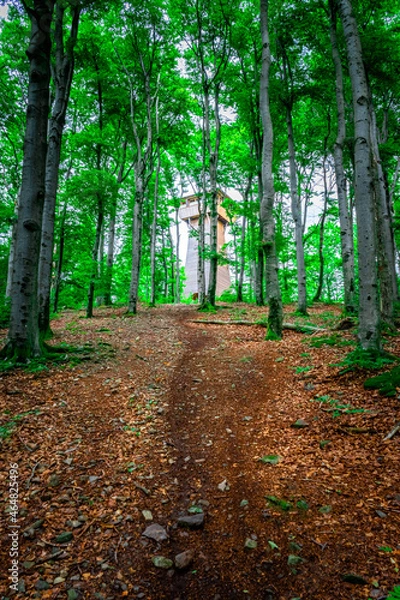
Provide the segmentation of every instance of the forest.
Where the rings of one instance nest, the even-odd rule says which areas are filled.
[[[0,529],[3,597],[177,600],[252,598],[256,600],[400,599],[399,490],[398,475],[400,416],[400,302],[398,281],[400,264],[400,0],[53,0],[0,0],[0,392],[1,496],[6,507]]]

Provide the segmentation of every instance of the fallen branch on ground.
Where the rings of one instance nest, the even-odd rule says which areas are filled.
[[[384,441],[386,441],[392,439],[397,432],[400,431],[400,422],[398,422],[395,426],[386,436],[383,440]]]
[[[193,320],[192,323],[203,324],[226,325],[236,325],[257,326],[268,327],[268,324],[265,322],[256,322],[245,320],[226,321],[220,320],[200,320]],[[326,329],[315,326],[309,325],[299,325],[291,323],[285,322],[282,324],[282,328],[285,329],[308,333],[309,332],[323,332],[328,330]]]

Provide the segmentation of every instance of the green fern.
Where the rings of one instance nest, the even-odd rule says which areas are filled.
[[[400,600],[400,586],[395,586],[393,590],[390,592],[388,598],[387,596],[387,600]]]

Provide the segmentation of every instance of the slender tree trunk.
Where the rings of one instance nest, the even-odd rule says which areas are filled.
[[[96,227],[95,240],[92,252],[92,270],[89,284],[86,317],[91,319],[93,316],[93,310],[95,286],[98,275],[98,258],[101,241],[102,231],[104,219],[104,203],[102,193],[98,191],[97,196],[97,212]]]
[[[262,63],[260,85],[260,107],[263,135],[262,160],[262,194],[260,211],[263,239],[263,245],[266,261],[267,285],[267,294],[269,306],[268,325],[268,337],[279,340],[282,336],[282,329],[283,315],[281,295],[278,276],[278,267],[275,242],[275,227],[273,211],[274,197],[275,193],[274,189],[272,169],[273,147],[273,135],[272,124],[269,106],[269,71],[271,60],[268,27],[268,0],[260,0],[261,31],[262,43]]]
[[[217,282],[218,260],[217,230],[218,224],[217,189],[217,172],[221,134],[219,111],[219,85],[216,83],[214,98],[215,139],[214,148],[211,148],[211,140],[209,128],[207,134],[207,140],[209,148],[209,163],[210,185],[210,264],[208,288],[208,300],[211,305],[215,307]]]
[[[180,249],[180,242],[179,219],[179,206],[175,206],[175,221],[176,243],[176,254],[175,277],[175,291],[174,300],[175,304],[180,304],[180,261],[179,257]]]
[[[95,286],[98,275],[98,260],[99,250],[101,243],[101,237],[103,232],[104,214],[104,201],[103,192],[100,188],[96,194],[97,204],[97,213],[95,239],[92,254],[91,274],[89,284],[86,317],[93,318],[93,310]],[[102,155],[103,121],[103,92],[102,83],[100,75],[100,70],[95,57],[95,67],[97,78],[97,90],[99,113],[99,134],[100,140],[96,145],[96,168],[99,175],[98,185],[100,186],[101,160]]]
[[[57,2],[55,17],[55,47],[56,63],[54,69],[55,99],[49,124],[49,137],[46,164],[44,208],[43,209],[38,289],[39,307],[39,329],[44,336],[50,335],[50,301],[54,240],[54,228],[57,190],[58,186],[62,138],[72,82],[74,66],[74,48],[77,38],[81,6],[75,6],[72,10],[72,22],[69,39],[65,51],[63,34],[65,6]]]
[[[354,269],[354,246],[352,225],[352,221],[349,211],[346,186],[346,178],[343,163],[343,148],[345,143],[346,133],[345,108],[342,65],[341,59],[338,47],[337,36],[336,0],[329,0],[330,24],[330,35],[333,61],[335,69],[336,87],[337,119],[338,125],[337,134],[334,147],[334,158],[336,181],[336,185],[338,197],[340,229],[341,235],[341,246],[342,264],[344,288],[344,296],[345,312],[351,314],[355,312],[355,300],[354,296],[355,292]]]
[[[127,142],[125,139],[122,144],[122,158],[117,177],[117,189],[113,197],[110,209],[110,218],[108,228],[107,253],[104,287],[104,302],[105,306],[112,306],[112,297],[111,293],[112,289],[112,283],[114,262],[115,240],[115,233],[118,197],[121,184],[124,178],[124,172],[126,157]]]
[[[140,270],[142,246],[143,218],[144,192],[144,186],[142,170],[145,166],[135,165],[135,181],[136,187],[135,198],[135,202],[133,214],[132,233],[132,262],[131,281],[129,298],[128,313],[137,314],[137,309],[139,288]]]
[[[376,198],[377,228],[378,256],[378,271],[380,284],[381,298],[381,307],[382,317],[386,324],[394,329],[394,303],[397,296],[397,285],[395,267],[395,259],[393,242],[392,237],[392,228],[391,217],[389,207],[389,195],[380,155],[377,133],[376,115],[371,101],[371,138],[373,157],[375,198]]]
[[[47,133],[49,102],[51,38],[50,28],[54,9],[54,2],[50,0],[34,0],[34,9],[27,9],[31,24],[30,41],[27,53],[30,65],[29,72],[28,101],[24,145],[24,153],[20,199],[18,214],[16,242],[12,276],[10,325],[7,343],[1,354],[10,356],[20,361],[43,354],[43,348],[40,339],[38,323],[38,268],[43,207],[45,191],[45,172],[47,145]]]
[[[354,118],[355,140],[354,154],[355,158],[355,196],[357,219],[358,243],[359,283],[360,292],[359,311],[359,325],[358,336],[360,347],[365,350],[379,351],[381,347],[378,283],[376,263],[376,237],[371,148],[370,130],[371,126],[368,85],[363,60],[361,44],[356,21],[354,17],[350,0],[338,0],[339,12],[341,17],[346,45],[349,70],[352,88]]]
[[[159,135],[159,99],[157,96],[156,105],[156,149],[157,163],[155,177],[153,211],[153,216],[151,230],[150,262],[151,276],[151,284],[150,305],[155,307],[155,286],[156,264],[156,248],[158,209],[158,196],[159,180],[161,168],[161,157]]]
[[[294,138],[292,116],[292,103],[288,102],[286,106],[286,118],[288,137],[289,165],[290,169],[290,178],[291,200],[292,213],[295,229],[295,238],[297,271],[298,303],[297,309],[300,314],[307,315],[307,301],[306,278],[303,237],[303,227],[301,205],[301,201],[298,188],[297,166],[296,164]]]
[[[59,244],[59,248],[57,264],[55,277],[54,288],[54,299],[53,312],[56,313],[58,312],[59,298],[61,279],[62,270],[64,254],[65,240],[66,219],[67,209],[67,202],[65,202],[64,207],[61,218],[60,227]]]
[[[245,259],[246,237],[247,215],[249,196],[251,188],[253,178],[253,174],[251,172],[248,177],[247,184],[244,192],[243,203],[243,211],[244,213],[241,230],[240,247],[240,260],[238,281],[237,288],[237,302],[243,302],[243,290],[245,267]]]
[[[201,196],[198,197],[199,217],[198,222],[198,253],[197,257],[198,263],[197,273],[198,287],[198,300],[200,307],[204,305],[206,297],[205,291],[206,287],[205,274],[205,261],[204,257],[205,249],[205,223],[207,202],[205,163],[204,165],[205,158],[203,158],[202,177],[202,191]],[[204,148],[204,141],[203,146]]]
[[[319,273],[317,290],[313,299],[313,302],[320,302],[323,288],[324,274],[324,244],[325,224],[327,211],[328,199],[327,169],[326,166],[326,152],[323,159],[323,174],[324,196],[324,201],[323,210],[320,221],[319,242],[318,250],[319,260]],[[326,136],[325,141],[325,152],[328,138]]]

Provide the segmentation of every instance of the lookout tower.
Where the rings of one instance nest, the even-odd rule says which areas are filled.
[[[191,235],[191,231],[197,231],[199,223],[199,195],[195,194],[182,198],[179,213],[180,218],[187,223],[189,231],[189,235],[185,267],[186,275],[185,290],[185,294],[189,296],[198,292],[197,270],[198,266],[198,240],[196,236]],[[222,247],[226,242],[225,235],[228,220],[226,211],[221,204],[224,199],[229,197],[218,189],[217,196],[217,210],[218,214],[217,231],[217,251],[220,252]],[[224,291],[230,287],[231,283],[228,265],[218,265],[217,272],[217,278],[216,295],[219,296]],[[204,228],[206,246],[210,241],[210,216],[208,211],[205,216]],[[206,290],[208,286],[210,265],[209,261],[205,261],[205,276]]]

